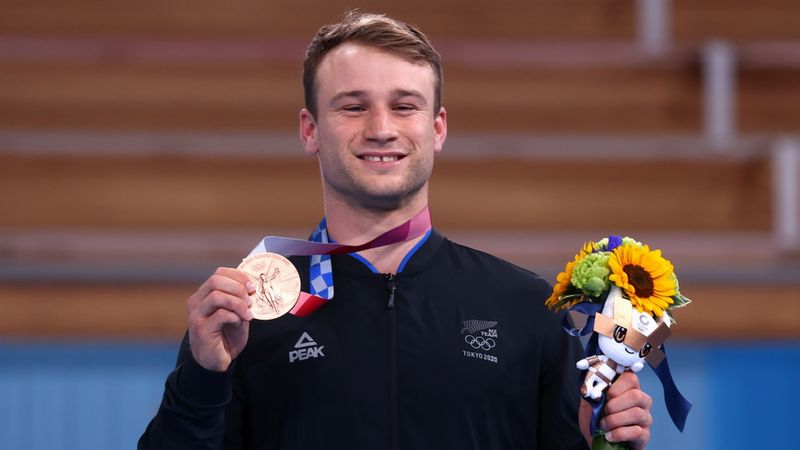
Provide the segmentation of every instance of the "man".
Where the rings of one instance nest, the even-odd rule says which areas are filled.
[[[261,449],[412,449],[535,449],[586,448],[587,443],[578,426],[578,387],[575,363],[581,357],[578,343],[560,330],[559,318],[543,308],[550,287],[536,275],[481,252],[459,246],[432,230],[404,241],[331,259],[336,294],[332,300],[305,318],[288,315],[269,321],[252,321],[249,295],[257,289],[243,272],[220,267],[188,300],[188,332],[173,373],[169,375],[161,407],[138,444],[140,449],[256,448]],[[446,111],[441,105],[441,59],[420,31],[383,16],[350,12],[341,23],[323,27],[311,43],[304,66],[305,107],[300,113],[300,137],[307,154],[318,157],[323,183],[325,222],[330,241],[352,244],[365,243],[409,220],[427,207],[428,185],[435,154],[441,151],[447,135]],[[612,441],[627,440],[642,449],[649,439],[650,399],[640,390],[635,375],[626,373],[610,388],[607,415],[602,424]],[[292,257],[306,291],[309,286],[309,258]]]

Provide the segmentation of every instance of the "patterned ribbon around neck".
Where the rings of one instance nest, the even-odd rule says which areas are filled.
[[[289,313],[296,316],[304,317],[317,309],[327,302],[333,299],[334,291],[331,255],[351,253],[384,246],[413,239],[422,235],[431,228],[430,210],[426,207],[406,222],[382,234],[371,241],[358,245],[347,245],[331,243],[328,235],[326,222],[324,218],[313,232],[308,240],[270,236],[266,237],[252,250],[248,256],[266,252],[276,253],[285,256],[310,256],[309,279],[309,292],[300,292],[297,302]]]

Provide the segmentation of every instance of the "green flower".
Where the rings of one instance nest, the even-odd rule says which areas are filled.
[[[610,254],[607,252],[592,253],[587,255],[575,264],[571,278],[572,285],[579,289],[585,294],[592,297],[598,297],[610,287],[608,279],[610,272],[608,265],[608,261]]]
[[[623,245],[634,245],[638,247],[642,247],[644,245],[640,242],[634,239],[626,236],[627,237],[623,237],[622,242]]]

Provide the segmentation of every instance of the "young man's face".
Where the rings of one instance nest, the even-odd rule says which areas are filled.
[[[415,64],[380,49],[347,42],[329,52],[319,65],[315,80],[317,113],[316,121],[305,108],[301,113],[300,129],[306,152],[319,158],[326,198],[334,197],[351,205],[373,209],[393,209],[427,196],[427,183],[432,171],[434,154],[440,151],[446,136],[446,114],[444,110],[434,111],[435,74],[427,63]]]

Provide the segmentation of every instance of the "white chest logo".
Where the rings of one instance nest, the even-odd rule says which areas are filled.
[[[498,363],[498,357],[491,351],[496,347],[498,339],[497,321],[475,320],[465,320],[461,331],[466,348],[462,349],[462,352],[465,357],[478,359],[493,363]]]
[[[294,346],[295,350],[290,351],[288,354],[289,362],[292,363],[305,360],[312,358],[324,357],[323,348],[324,350],[324,345],[320,345],[306,332],[303,333]]]

